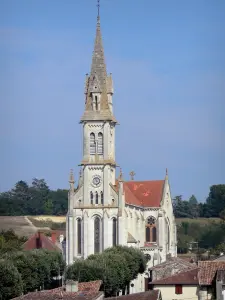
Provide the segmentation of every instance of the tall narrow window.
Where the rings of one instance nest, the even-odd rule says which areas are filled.
[[[100,131],[100,133],[98,133],[98,153],[99,155],[103,155],[103,135]]]
[[[168,227],[167,233],[168,241],[168,250],[170,250],[170,235],[169,224]]]
[[[150,242],[150,228],[148,227],[146,227],[146,242]]]
[[[100,224],[100,219],[99,217],[95,217],[94,222],[94,253],[99,253],[100,251],[100,229],[101,231]]]
[[[117,242],[117,220],[118,219],[114,218],[112,220],[112,246],[116,246]]]
[[[92,205],[93,203],[93,192],[90,192],[90,201]]]
[[[152,242],[156,242],[157,238],[157,231],[156,227],[152,227]]]
[[[98,98],[99,97],[95,96],[95,107],[97,111],[98,109]]]
[[[101,203],[103,206],[104,203],[103,192],[101,190]]]
[[[95,140],[95,135],[96,134],[92,133],[90,135],[90,154],[93,155],[94,155],[96,151]]]
[[[156,221],[154,217],[153,216],[149,216],[151,217],[148,217],[146,224],[146,242],[156,242],[157,240],[157,234]]]
[[[95,195],[95,203],[98,204],[98,192],[96,192]]]
[[[78,219],[77,222],[77,254],[80,255],[81,255],[81,219]]]

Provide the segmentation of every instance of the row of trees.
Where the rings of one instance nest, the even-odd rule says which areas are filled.
[[[143,273],[145,271],[148,259],[139,249],[123,246],[118,246],[106,249],[103,253],[92,255],[84,260],[78,260],[66,270],[65,263],[61,253],[39,249],[28,251],[23,251],[22,246],[26,238],[19,238],[12,230],[4,232],[3,230],[0,234],[0,279],[0,300],[7,300],[20,295],[37,290],[50,289],[56,287],[56,279],[64,274],[67,279],[72,279],[81,282],[85,282],[97,280],[102,280],[103,283],[101,288],[104,292],[106,297],[115,296],[120,290],[129,292],[130,282],[137,277],[139,273]]]
[[[210,187],[210,191],[205,203],[199,202],[193,194],[188,200],[183,200],[181,195],[177,196],[173,199],[173,203],[174,213],[176,218],[197,218],[202,217],[207,218],[211,217],[215,218],[219,217],[220,218],[225,219],[225,184],[218,185],[214,185]]]
[[[73,265],[68,268],[67,273],[67,278],[70,279],[77,280],[80,282],[86,282],[94,280],[102,280],[103,283],[101,288],[105,295],[105,297],[116,296],[121,289],[125,295],[125,291],[129,293],[130,282],[137,277],[139,273],[143,273],[145,271],[147,264],[147,257],[138,249],[130,247],[124,246],[117,246],[110,248],[106,249],[103,253],[94,255],[90,255],[86,260],[79,260],[75,261]]]
[[[67,211],[68,200],[68,190],[63,189],[59,189],[55,191],[51,190],[50,189],[44,179],[38,179],[34,178],[31,185],[29,185],[24,181],[20,181],[16,183],[14,188],[7,192],[0,193],[0,215],[17,215],[15,216],[24,215],[65,215]],[[183,200],[181,195],[177,196],[173,199],[174,214],[177,218],[220,217],[225,217],[225,184],[211,186],[209,194],[205,203],[199,202],[193,194],[189,200]]]
[[[61,254],[61,253],[41,249],[29,251],[22,251],[22,245],[27,238],[20,238],[14,234],[12,230],[4,232],[3,230],[0,234],[0,279],[0,299],[7,300],[19,296],[23,293],[27,293],[33,291],[43,289],[48,289],[55,287],[56,281],[54,278],[63,274],[65,267],[65,263]]]
[[[16,183],[14,188],[9,191],[0,194],[0,215],[15,216],[24,215],[65,215],[67,211],[68,190],[59,189],[55,191],[51,191],[44,179],[38,179],[34,178],[30,186],[24,181],[20,181]]]

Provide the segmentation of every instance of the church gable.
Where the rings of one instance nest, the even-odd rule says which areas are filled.
[[[125,204],[144,207],[160,207],[162,197],[163,193],[164,184],[164,180],[157,180],[155,181],[134,181],[124,182],[125,201],[127,203]]]

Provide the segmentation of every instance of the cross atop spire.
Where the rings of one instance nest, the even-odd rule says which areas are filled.
[[[97,0],[97,4],[98,12],[97,18],[99,21],[100,17],[100,0]]]

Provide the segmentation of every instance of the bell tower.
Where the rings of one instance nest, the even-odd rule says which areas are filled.
[[[110,194],[110,183],[114,185],[115,183],[115,169],[116,165],[115,160],[115,130],[116,120],[113,114],[113,105],[112,101],[113,91],[113,84],[111,74],[107,76],[102,38],[100,25],[99,6],[98,4],[98,11],[95,42],[92,59],[91,72],[86,75],[85,90],[85,107],[83,115],[80,122],[83,126],[83,158],[81,164],[83,171],[84,190],[83,205],[107,205],[111,203]]]
[[[80,120],[83,128],[83,156],[80,164],[81,171],[77,187],[74,187],[74,178],[71,172],[69,181],[70,187],[68,198],[68,209],[66,225],[66,260],[67,264],[72,264],[75,258],[87,258],[90,254],[102,252],[106,248],[111,247],[117,240],[118,195],[114,188],[116,173],[115,150],[115,127],[117,123],[113,113],[113,83],[111,74],[107,76],[101,31],[99,11],[99,0],[98,1],[98,11],[95,41],[90,74],[86,75],[84,95],[85,94],[84,112]]]

